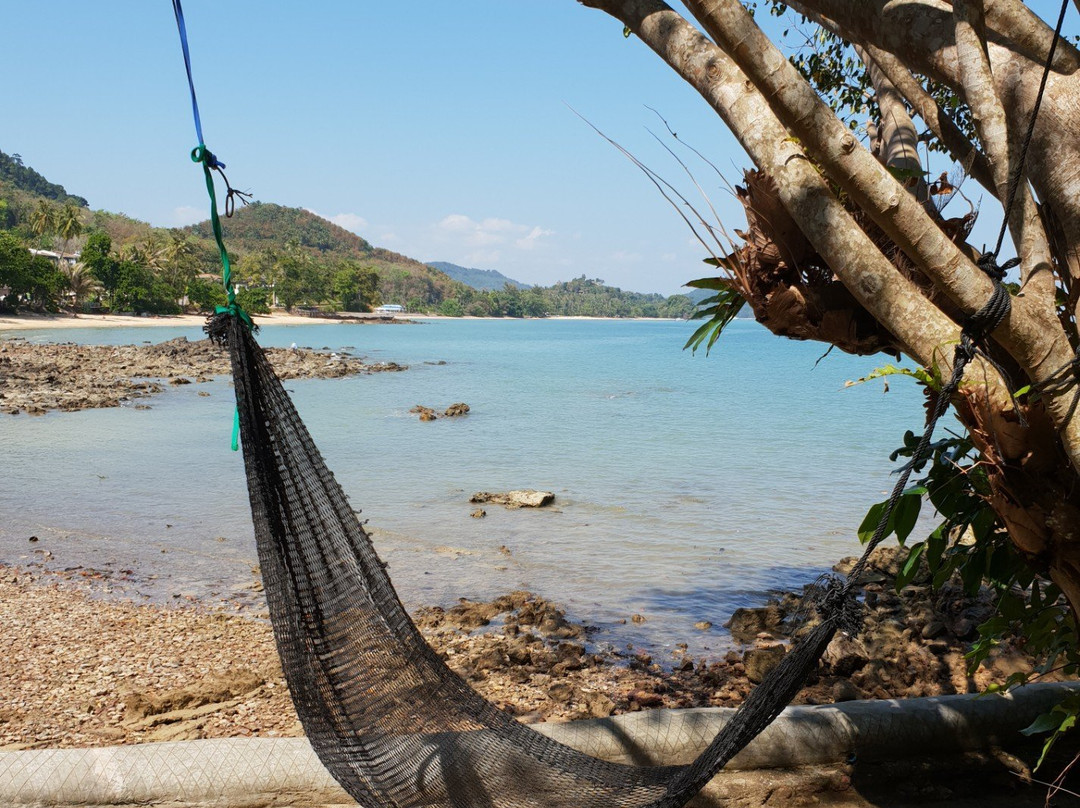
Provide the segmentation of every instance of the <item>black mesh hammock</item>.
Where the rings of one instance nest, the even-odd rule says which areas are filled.
[[[274,632],[286,679],[306,734],[322,762],[351,796],[364,805],[514,808],[518,806],[624,808],[682,806],[778,714],[793,697],[838,628],[854,628],[855,601],[851,585],[835,582],[823,604],[824,620],[790,651],[695,761],[685,766],[641,767],[606,762],[542,736],[486,701],[436,655],[410,620],[362,524],[323,459],[248,326],[240,317],[222,312],[207,324],[208,335],[227,346],[233,373],[246,472],[259,558]]]
[[[1017,261],[996,264],[1068,2],[1063,3],[1016,170],[1011,175],[997,247],[978,262],[995,283],[990,301],[964,323],[949,379],[939,389],[922,438],[899,476],[873,535],[846,580],[833,577],[817,589],[816,604],[821,621],[790,649],[694,761],[684,766],[638,767],[607,762],[538,734],[483,699],[432,651],[406,613],[368,536],[254,338],[250,320],[235,306],[228,259],[222,238],[211,171],[225,168],[203,143],[180,0],[173,0],[187,71],[199,144],[191,159],[203,164],[229,307],[207,322],[207,335],[226,346],[230,355],[257,547],[276,643],[290,692],[307,736],[323,764],[354,799],[366,806],[474,808],[675,808],[686,803],[789,704],[837,631],[857,632],[862,615],[855,594],[871,553],[885,537],[891,515],[914,468],[927,456],[934,428],[958,390],[966,365],[979,354],[978,345],[1008,314],[1011,299],[1002,282],[1004,270]]]

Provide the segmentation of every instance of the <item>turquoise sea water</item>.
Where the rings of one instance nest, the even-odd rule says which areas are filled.
[[[799,586],[858,549],[855,527],[892,484],[888,454],[923,418],[920,393],[903,379],[885,396],[880,383],[842,388],[882,362],[832,353],[817,364],[823,346],[779,340],[752,321],[735,321],[709,358],[681,350],[695,324],[675,321],[435,320],[413,325],[323,325],[263,328],[260,340],[266,345],[326,347],[410,365],[409,371],[335,380],[294,381],[286,384],[336,477],[375,529],[379,548],[406,605],[451,604],[459,597],[484,598],[524,587],[564,604],[571,616],[597,626],[597,641],[664,649],[685,641],[695,653],[720,650],[726,642],[720,627],[735,607],[760,603],[769,590]],[[228,449],[234,401],[226,378],[208,384],[177,387],[149,400],[150,411],[123,408],[0,418],[0,441],[7,471],[0,476],[0,562],[40,561],[47,549],[51,566],[134,570],[133,590],[160,601],[188,593],[212,601],[243,601],[256,563],[240,456]],[[197,329],[90,329],[19,333],[28,339],[118,344],[201,336]],[[556,509],[511,511],[488,505],[486,519],[471,518],[470,493],[517,488],[555,491]],[[441,409],[460,400],[471,405],[468,417],[423,423],[407,411],[417,403]],[[705,634],[691,627],[702,619],[717,626]]]

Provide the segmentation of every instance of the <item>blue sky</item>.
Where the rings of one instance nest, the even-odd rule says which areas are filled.
[[[704,251],[644,177],[575,115],[571,106],[663,174],[676,180],[682,172],[646,130],[664,131],[649,106],[659,110],[683,139],[707,154],[734,185],[750,162],[713,112],[636,38],[625,39],[617,21],[570,0],[379,3],[362,0],[300,3],[277,0],[186,0],[185,10],[207,145],[227,163],[231,182],[263,201],[308,208],[380,245],[415,258],[497,269],[523,282],[545,284],[584,274],[634,291],[676,292],[685,281],[705,274]],[[196,142],[171,4],[165,0],[8,1],[0,31],[0,68],[6,76],[0,147],[90,201],[92,207],[119,211],[161,226],[178,226],[206,218],[205,189],[188,152]],[[710,168],[698,171],[729,232],[744,225],[741,209]]]

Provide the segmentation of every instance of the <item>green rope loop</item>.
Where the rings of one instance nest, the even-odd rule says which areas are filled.
[[[224,243],[222,228],[218,211],[216,192],[212,170],[218,166],[218,160],[201,142],[190,154],[191,161],[202,165],[207,189],[211,204],[211,222],[222,265],[222,281],[228,305],[215,307],[215,314],[225,313],[238,318],[250,329],[254,329],[254,324],[249,314],[236,303],[236,295],[231,279],[231,263]],[[232,451],[239,451],[240,424],[238,408],[234,413],[231,443]]]
[[[251,318],[236,303],[236,295],[231,278],[232,271],[231,264],[224,242],[217,202],[216,191],[212,171],[219,166],[216,158],[205,145],[201,143],[190,152],[191,160],[202,165],[207,189],[211,204],[211,222],[215,240],[218,247],[222,266],[222,282],[227,301],[227,307],[217,307],[218,312],[226,311],[241,318],[251,328],[253,324]]]

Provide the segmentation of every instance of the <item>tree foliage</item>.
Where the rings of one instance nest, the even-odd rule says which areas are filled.
[[[10,310],[28,309],[40,311],[56,310],[60,293],[65,289],[65,278],[58,268],[47,258],[32,255],[26,247],[10,233],[0,231],[0,307]]]

